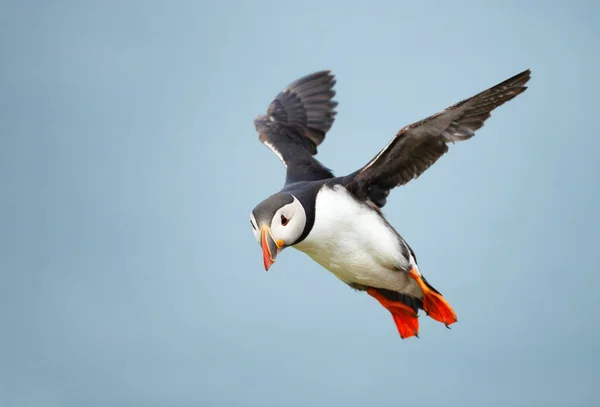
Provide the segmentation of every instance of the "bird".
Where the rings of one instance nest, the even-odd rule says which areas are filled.
[[[431,285],[420,271],[414,251],[386,218],[382,211],[391,190],[416,179],[449,150],[449,144],[470,139],[489,117],[494,109],[524,92],[532,71],[528,69],[488,89],[419,121],[403,127],[379,153],[361,168],[347,175],[338,176],[316,159],[317,149],[334,123],[338,103],[334,100],[336,79],[329,69],[306,75],[289,84],[269,104],[265,115],[257,116],[253,121],[259,140],[283,162],[286,170],[285,182],[281,190],[262,201],[251,211],[250,220],[255,238],[262,249],[264,266],[267,272],[283,249],[292,247],[303,252],[354,290],[367,293],[390,312],[401,339],[419,336],[419,311],[448,327],[458,320],[455,312],[443,295]]]

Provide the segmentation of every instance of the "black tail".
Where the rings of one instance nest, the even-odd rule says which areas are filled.
[[[391,301],[398,302],[402,303],[410,307],[417,313],[419,309],[423,309],[423,304],[422,300],[412,296],[394,291],[380,288],[375,289],[382,294],[385,298]]]

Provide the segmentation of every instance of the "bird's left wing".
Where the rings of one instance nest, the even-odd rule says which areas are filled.
[[[336,113],[334,109],[338,103],[333,101],[335,80],[334,76],[328,71],[321,71],[303,77],[290,84],[276,96],[269,106],[266,115],[257,117],[254,122],[261,142],[271,149],[281,160],[287,169],[286,184],[301,181],[318,180],[332,178],[333,174],[313,157],[317,152],[317,147],[324,139],[327,132],[332,126]]]
[[[462,101],[421,121],[412,124],[401,129],[392,141],[373,159],[363,168],[347,177],[346,186],[358,199],[372,203],[379,207],[383,207],[390,190],[407,183],[419,176],[448,151],[448,143],[470,139],[490,116],[492,110],[510,100],[526,90],[526,84],[530,78],[530,71],[527,70],[499,84],[468,99]]]

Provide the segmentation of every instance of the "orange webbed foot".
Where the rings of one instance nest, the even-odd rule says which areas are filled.
[[[413,336],[418,337],[419,324],[417,313],[412,308],[407,305],[397,301],[393,301],[389,300],[375,288],[367,288],[367,293],[379,301],[392,315],[399,333],[402,339],[405,339]]]
[[[457,317],[452,308],[439,292],[438,292],[432,287],[424,281],[420,274],[413,268],[408,275],[417,282],[423,292],[423,308],[427,315],[437,321],[444,323],[447,327],[457,321]]]

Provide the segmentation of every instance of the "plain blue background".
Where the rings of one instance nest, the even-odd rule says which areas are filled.
[[[2,407],[87,406],[590,406],[599,404],[598,265],[600,261],[598,93],[600,8],[596,2],[368,2],[138,2],[4,2],[0,7],[0,401]],[[449,331],[431,319],[421,318],[421,339],[400,340],[390,314],[369,296],[352,291],[302,253],[288,248],[267,274],[248,220],[252,207],[282,186],[285,171],[275,156],[259,142],[252,122],[281,88],[301,75],[330,68],[338,77],[339,115],[317,157],[341,176],[364,165],[403,127],[528,68],[533,69],[528,91],[496,111],[474,139],[457,145],[418,180],[392,192],[385,214],[416,251],[423,272],[456,309],[460,321]]]

